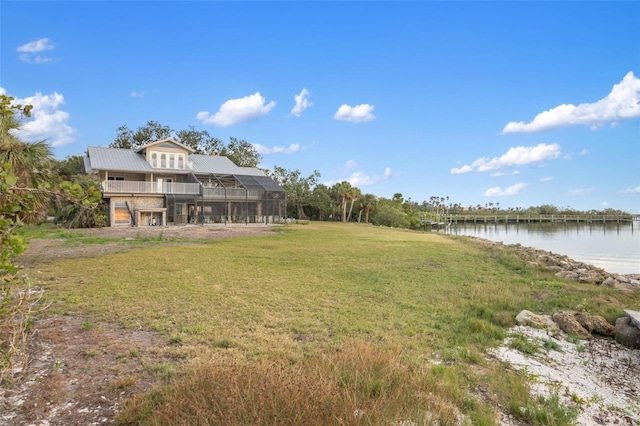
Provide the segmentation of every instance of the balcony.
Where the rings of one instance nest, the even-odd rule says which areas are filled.
[[[103,193],[118,193],[141,194],[189,194],[200,195],[200,184],[196,183],[161,182],[127,181],[106,180],[102,182]]]
[[[240,188],[227,188],[217,187],[213,188],[204,186],[203,191],[203,195],[205,199],[212,200],[218,199],[219,200],[237,201],[254,200],[261,200],[263,193],[262,191],[250,191]]]

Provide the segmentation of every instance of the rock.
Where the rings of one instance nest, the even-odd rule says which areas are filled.
[[[640,328],[640,312],[632,310],[626,309],[624,311],[630,318],[630,325],[632,325],[638,328]]]
[[[604,278],[600,273],[593,271],[586,271],[583,273],[579,273],[578,280],[579,282],[591,284],[598,284],[603,282]]]
[[[555,274],[555,276],[574,281],[578,281],[578,273],[576,272],[565,270],[561,270]]]
[[[611,276],[609,276],[602,282],[602,286],[616,288],[616,287],[619,283],[616,279]]]
[[[528,268],[538,268],[540,265],[537,263],[533,261],[528,261],[525,263],[525,267]]]
[[[574,312],[564,311],[559,311],[553,314],[553,319],[562,331],[568,334],[574,335],[583,340],[588,340],[592,339],[590,332],[581,325],[576,318]]]
[[[631,319],[628,317],[621,317],[616,320],[615,329],[615,340],[624,346],[631,349],[640,349],[640,329],[632,325],[631,324]]]
[[[609,323],[606,319],[602,317],[597,315],[593,315],[583,312],[578,312],[574,315],[577,320],[584,328],[590,332],[599,334],[605,336],[613,337],[615,334],[615,327]]]
[[[552,320],[550,316],[546,315],[539,315],[527,310],[523,310],[517,315],[516,320],[519,325],[528,326],[536,328],[546,329],[553,333],[555,333],[559,331],[557,324]]]

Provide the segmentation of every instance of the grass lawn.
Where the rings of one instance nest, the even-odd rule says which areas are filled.
[[[555,309],[583,309],[614,321],[625,307],[640,305],[640,295],[561,280],[548,271],[526,268],[513,251],[484,251],[466,238],[351,224],[315,223],[282,227],[275,235],[210,241],[189,245],[142,244],[133,250],[95,258],[67,260],[39,267],[51,312],[73,312],[129,327],[145,327],[159,332],[185,356],[176,375],[129,403],[117,420],[122,424],[399,424],[456,424],[460,419],[475,424],[495,424],[497,404],[531,424],[570,424],[573,413],[553,400],[539,400],[528,395],[527,378],[486,359],[485,350],[500,343],[520,309],[550,314]]]

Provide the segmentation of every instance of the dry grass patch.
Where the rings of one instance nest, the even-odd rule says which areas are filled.
[[[350,342],[328,354],[311,356],[297,363],[288,363],[281,360],[267,360],[251,361],[235,357],[200,359],[170,388],[160,388],[144,396],[131,399],[117,419],[115,424],[250,424],[255,425],[278,424],[282,425],[373,424],[393,423],[402,424],[459,424],[462,415],[454,403],[440,396],[445,390],[440,376],[431,372],[429,368],[410,368],[405,364],[401,348],[360,342]]]

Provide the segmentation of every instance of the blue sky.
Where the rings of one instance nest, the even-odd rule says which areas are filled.
[[[0,91],[35,105],[35,113],[20,135],[25,140],[48,139],[57,158],[83,154],[87,146],[108,146],[121,124],[134,129],[153,119],[178,131],[192,126],[225,140],[232,136],[252,142],[263,155],[262,168],[280,166],[309,174],[318,169],[327,185],[346,179],[366,193],[389,197],[398,192],[418,203],[436,194],[466,206],[498,202],[502,208],[547,204],[584,210],[614,208],[640,213],[640,2],[345,2],[29,2],[3,1],[0,5]]]

